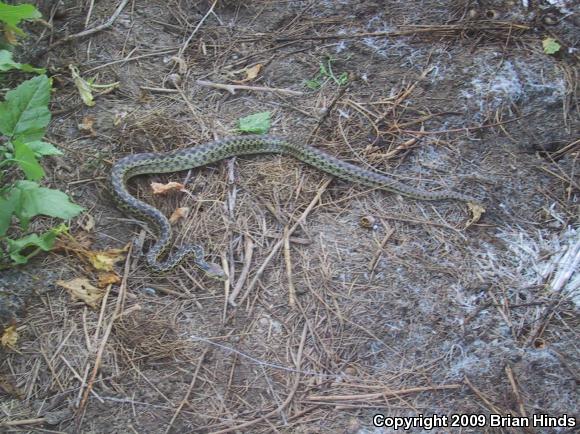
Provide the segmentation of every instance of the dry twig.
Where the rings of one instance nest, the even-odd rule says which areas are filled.
[[[301,96],[305,94],[300,91],[296,91],[288,89],[278,88],[274,88],[258,86],[239,85],[225,84],[215,83],[203,80],[197,80],[196,83],[201,86],[210,87],[218,89],[225,90],[229,92],[234,96],[237,90],[246,90],[255,91],[272,92],[285,94],[295,96]]]

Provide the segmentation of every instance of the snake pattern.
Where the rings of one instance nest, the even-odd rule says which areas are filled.
[[[301,145],[281,137],[256,135],[247,135],[215,141],[196,146],[164,153],[144,153],[126,156],[115,163],[112,169],[110,180],[112,196],[119,207],[128,213],[149,223],[158,235],[157,241],[150,249],[146,256],[148,266],[154,271],[161,272],[175,268],[187,255],[193,255],[195,265],[209,276],[220,279],[228,278],[218,265],[204,261],[204,249],[198,245],[187,245],[180,248],[172,255],[167,253],[172,237],[171,225],[167,217],[156,208],[136,198],[127,191],[126,183],[132,177],[144,174],[177,172],[202,166],[235,156],[255,154],[281,154],[291,156],[320,170],[344,180],[396,193],[415,199],[428,201],[453,200],[465,202],[478,203],[477,199],[454,191],[428,191],[403,184],[393,177],[366,169],[341,160],[313,147]],[[165,260],[159,259],[165,255]]]

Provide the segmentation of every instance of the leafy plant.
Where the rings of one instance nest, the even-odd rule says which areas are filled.
[[[0,51],[0,72],[5,72],[10,70],[17,69],[26,72],[31,72],[41,74],[45,73],[45,70],[42,68],[35,68],[28,64],[22,64],[14,61],[12,57],[12,52],[4,49]]]
[[[83,208],[71,202],[64,192],[40,186],[38,182],[46,175],[39,161],[42,157],[62,154],[57,148],[43,140],[51,115],[48,107],[51,89],[51,80],[43,74],[23,82],[15,88],[6,92],[4,99],[0,104],[0,267],[5,268],[10,261],[14,264],[23,264],[40,251],[47,251],[51,249],[57,236],[66,230],[65,224],[52,228],[41,234],[27,233],[31,219],[40,215],[63,219],[69,219],[79,214]],[[8,30],[19,35],[22,31],[17,27],[22,20],[41,17],[32,5],[11,6],[0,2],[0,20],[3,24],[5,35]],[[0,72],[16,69],[24,72],[43,73],[43,69],[15,62],[10,51],[0,49]],[[12,225],[17,222],[19,229]],[[18,179],[18,174],[26,179]]]
[[[25,36],[25,33],[18,27],[21,22],[27,20],[32,20],[41,18],[41,14],[36,7],[30,4],[10,5],[0,1],[0,21],[3,25],[4,38],[8,44],[13,44],[17,43],[16,36]]]
[[[311,89],[316,90],[322,87],[326,83],[330,81],[334,82],[336,85],[341,86],[348,84],[348,75],[345,71],[336,76],[333,70],[332,65],[335,59],[328,57],[324,62],[320,62],[320,66],[319,71],[314,78],[306,81],[306,86]]]
[[[554,38],[548,37],[544,39],[543,39],[542,43],[544,52],[547,54],[554,54],[558,52],[561,48],[561,46]]]
[[[266,112],[261,112],[241,118],[239,120],[239,131],[257,134],[264,134],[268,132],[271,124],[269,111],[264,111]]]

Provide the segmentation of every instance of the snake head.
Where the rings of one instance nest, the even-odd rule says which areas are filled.
[[[198,268],[205,273],[208,277],[222,281],[226,281],[229,277],[225,272],[222,267],[214,263],[210,263],[203,261],[196,261],[195,263]]]

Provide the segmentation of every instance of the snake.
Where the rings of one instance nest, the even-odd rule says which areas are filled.
[[[127,181],[138,175],[175,172],[207,165],[235,156],[261,154],[280,154],[293,157],[324,172],[344,180],[395,193],[414,199],[428,201],[453,200],[477,204],[478,200],[468,195],[450,190],[429,191],[404,184],[390,175],[372,171],[339,159],[314,147],[297,143],[286,138],[269,135],[245,135],[231,137],[177,150],[161,153],[142,153],[129,155],[120,159],[113,164],[110,179],[110,189],[113,199],[119,208],[131,215],[148,223],[157,234],[157,239],[146,255],[147,266],[154,272],[166,272],[177,266],[187,257],[192,255],[195,266],[209,277],[221,280],[227,279],[227,275],[219,265],[206,261],[203,246],[196,244],[188,244],[179,248],[172,254],[168,253],[172,238],[172,229],[168,218],[157,208],[136,198],[127,190]]]

